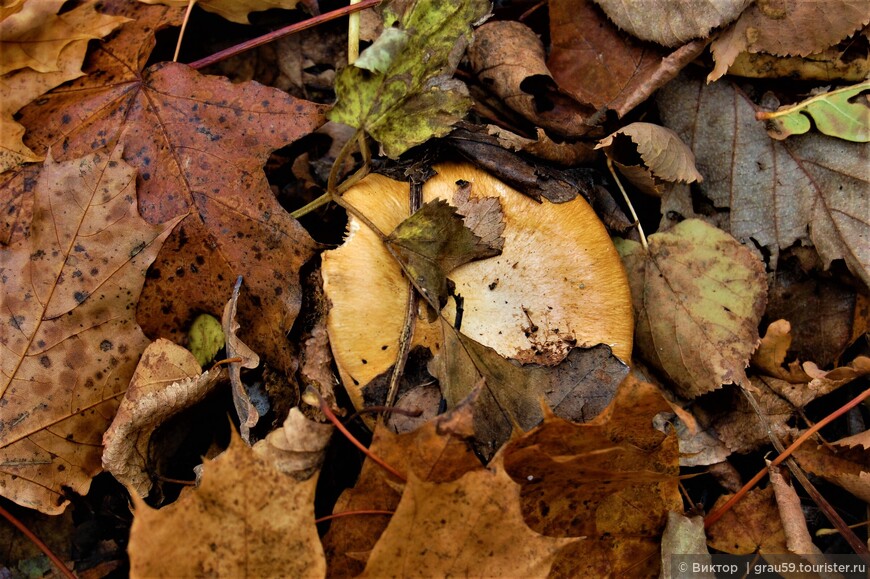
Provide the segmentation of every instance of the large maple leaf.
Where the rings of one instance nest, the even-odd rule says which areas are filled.
[[[271,151],[294,141],[322,124],[322,107],[253,82],[233,86],[227,79],[204,76],[181,64],[160,63],[143,70],[149,49],[142,40],[144,21],[153,29],[167,22],[164,8],[117,2],[106,5],[105,11],[136,17],[135,34],[122,32],[96,48],[83,70],[90,75],[55,91],[22,110],[20,122],[28,128],[27,143],[38,155],[51,145],[61,160],[79,156],[96,148],[122,142],[125,160],[138,169],[139,212],[153,224],[181,215],[185,216],[151,269],[140,304],[139,319],[147,334],[177,340],[194,314],[203,311],[219,313],[230,294],[234,280],[242,274],[245,288],[239,303],[240,315],[251,321],[242,337],[271,363],[287,371],[296,368],[285,337],[301,305],[297,269],[312,255],[315,245],[306,232],[277,204],[261,169]],[[13,178],[5,188],[23,188],[22,182]]]
[[[136,213],[135,170],[122,160],[119,147],[109,155],[102,152],[58,163],[49,155],[36,183],[31,236],[0,251],[0,360],[0,409],[0,494],[17,502],[48,513],[60,513],[65,506],[64,486],[83,494],[100,467],[102,433],[111,420],[140,355],[148,342],[133,317],[146,270],[178,219],[159,225],[149,225]]]

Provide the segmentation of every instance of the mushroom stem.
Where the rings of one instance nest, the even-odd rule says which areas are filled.
[[[648,245],[647,240],[634,208],[613,166],[611,158],[608,156],[606,161],[608,168],[618,187],[631,213],[634,223],[637,228],[640,237],[641,243],[645,251],[648,251]]]

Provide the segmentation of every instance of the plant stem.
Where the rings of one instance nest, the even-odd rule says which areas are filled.
[[[613,166],[611,159],[607,156],[607,166],[619,189],[631,213],[634,223],[637,228],[640,237],[641,243],[645,251],[649,250],[647,240],[634,208]]]
[[[38,548],[43,552],[46,556],[67,579],[77,579],[73,573],[55,553],[38,537],[26,526],[13,515],[0,505],[0,515],[15,527]]]

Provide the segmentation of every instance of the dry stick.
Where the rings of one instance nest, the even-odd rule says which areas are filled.
[[[355,511],[349,511],[341,512],[319,518],[314,521],[317,524],[330,520],[347,516],[364,515],[385,515],[392,516],[395,511],[379,510],[357,510]]]
[[[793,458],[789,457],[785,462],[792,474],[824,513],[828,519],[838,530],[858,555],[870,555],[870,551],[864,543],[859,539],[835,510],[810,481],[803,470]],[[745,389],[741,389],[743,396],[747,399],[764,426],[768,437],[777,452],[782,453],[786,451],[779,438],[774,434],[766,417],[752,393]]]
[[[310,387],[305,390],[314,394],[317,398],[319,402],[321,411],[344,436],[362,452],[369,458],[388,472],[403,482],[407,482],[407,478],[380,458],[375,455],[352,435],[334,414],[318,391]]]
[[[0,515],[14,526],[28,539],[48,557],[48,558],[63,575],[69,579],[77,579],[73,573],[56,554],[54,554],[48,546],[27,527],[14,516],[0,505]]]
[[[613,166],[612,161],[608,156],[607,158],[607,166],[619,189],[629,209],[634,220],[634,225],[636,225],[641,241],[641,243],[645,251],[649,250],[647,240],[634,208]]]
[[[782,453],[770,464],[777,466],[790,456],[794,451],[814,434],[822,428],[869,397],[870,397],[870,389],[867,389],[851,401],[827,416],[799,437]],[[705,529],[715,523],[767,474],[767,467],[760,471],[721,507],[705,518]]]
[[[189,64],[191,68],[198,69],[221,61],[246,51],[271,42],[288,35],[317,26],[321,24],[380,4],[382,0],[362,0],[361,2],[313,17],[304,21],[290,25],[259,37],[239,44]]]
[[[191,12],[197,0],[188,0],[188,5],[182,23],[177,42],[175,51],[172,62],[177,62],[179,57],[182,40],[184,36]]]

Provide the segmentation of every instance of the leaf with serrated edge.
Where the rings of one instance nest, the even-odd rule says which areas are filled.
[[[136,206],[135,170],[122,160],[120,146],[109,154],[97,153],[78,159],[55,163],[50,151],[36,186],[31,237],[0,251],[0,278],[3,320],[0,324],[0,344],[3,348],[1,394],[4,420],[0,424],[0,492],[9,499],[47,513],[60,513],[67,505],[62,486],[85,495],[93,475],[100,471],[101,438],[130,379],[138,359],[148,342],[133,317],[147,268],[180,218],[158,225],[149,225],[139,217]]]
[[[618,239],[617,246],[628,271],[636,317],[636,343],[643,357],[668,374],[682,396],[692,398],[730,383],[748,385],[744,371],[759,341],[757,329],[766,303],[767,282],[763,265],[758,258],[729,235],[699,220],[685,220],[669,231],[652,235],[649,239],[649,251],[645,252],[639,243]]]

